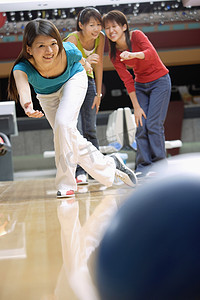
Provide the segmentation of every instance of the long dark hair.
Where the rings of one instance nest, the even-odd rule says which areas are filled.
[[[121,26],[126,25],[127,29],[124,31],[125,35],[126,42],[128,47],[129,51],[132,51],[131,43],[130,38],[130,33],[128,24],[126,16],[120,11],[118,10],[112,10],[103,16],[103,27],[105,28],[107,20],[113,22],[114,20],[117,24]],[[115,59],[116,57],[116,42],[112,42],[112,41],[108,39],[110,46],[110,52],[111,58]]]
[[[31,47],[36,37],[40,35],[47,36],[49,36],[57,40],[57,41],[59,48],[59,52],[60,54],[63,48],[62,40],[59,32],[57,28],[51,21],[44,19],[37,18],[39,19],[32,20],[29,22],[27,24],[24,31],[22,46],[22,49],[19,55],[15,61],[12,69],[10,73],[8,84],[8,98],[17,101],[19,96],[18,97],[18,93],[15,81],[13,74],[13,69],[16,64],[25,59],[30,59],[31,55],[27,53],[27,46]]]
[[[88,23],[89,22],[91,17],[92,17],[97,20],[102,24],[102,17],[100,13],[96,8],[92,7],[86,7],[78,13],[76,25],[76,29],[77,31],[81,31],[81,29],[79,25],[79,22],[83,25]]]

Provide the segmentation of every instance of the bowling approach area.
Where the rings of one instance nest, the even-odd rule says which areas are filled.
[[[28,173],[18,177],[13,181],[0,182],[0,300],[133,300],[137,299],[146,300],[193,300],[200,299],[200,244],[199,240],[200,226],[200,154],[192,156],[182,156],[169,159],[155,170],[154,176],[139,181],[138,185],[132,188],[117,180],[111,188],[107,188],[96,181],[90,179],[88,185],[79,186],[74,198],[57,199],[54,181],[54,174]]]
[[[116,213],[120,205],[124,200],[134,189],[122,183],[118,183],[111,188],[108,188],[91,179],[88,185],[79,187],[74,199],[56,199],[56,191],[54,183],[54,174],[49,176],[38,173],[25,172],[23,177],[17,178],[13,181],[0,182],[0,300],[45,300],[64,299],[69,300],[82,299],[93,300],[98,299],[93,277],[96,249],[112,215]]]

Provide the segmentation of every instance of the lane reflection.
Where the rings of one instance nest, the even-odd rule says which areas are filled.
[[[93,272],[95,265],[95,254],[102,236],[108,225],[110,218],[116,211],[123,200],[132,190],[125,186],[107,188],[95,182],[91,182],[88,186],[78,190],[75,199],[61,201],[55,198],[55,193],[51,193],[55,185],[53,179],[38,180],[29,180],[0,184],[0,273],[1,279],[0,300],[7,300],[88,300],[97,300],[98,296],[95,287]]]
[[[17,222],[17,218],[16,213],[8,214],[10,213],[0,213],[0,260],[8,259],[25,258],[27,257],[26,248],[25,223],[23,222]]]
[[[88,300],[98,300],[98,294],[96,290],[93,275],[93,271],[95,267],[95,252],[104,233],[109,223],[110,219],[118,209],[119,201],[114,195],[106,195],[97,202],[98,204],[90,215],[91,205],[94,205],[94,197],[91,199],[89,192],[84,200],[85,206],[85,215],[81,216],[83,209],[80,214],[80,206],[81,202],[75,199],[63,200],[57,208],[58,217],[61,227],[61,239],[63,260],[63,264],[60,272],[55,290],[55,295],[57,300],[66,299],[62,296],[67,294],[69,286],[70,286],[76,298],[73,299]],[[82,226],[80,220],[84,218],[85,221]]]

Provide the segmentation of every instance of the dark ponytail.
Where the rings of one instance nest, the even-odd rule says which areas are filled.
[[[15,62],[11,70],[8,81],[8,88],[7,90],[8,94],[8,98],[9,100],[13,100],[17,102],[19,98],[19,96],[16,85],[13,73],[13,69],[16,64],[23,60],[24,56],[22,52],[22,50],[18,57],[15,61]]]

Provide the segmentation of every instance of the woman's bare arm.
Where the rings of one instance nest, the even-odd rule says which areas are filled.
[[[26,115],[30,117],[37,118],[39,118],[43,116],[44,115],[41,111],[35,110],[33,109],[33,105],[32,100],[30,87],[26,73],[20,70],[15,70],[13,73],[15,80],[16,86],[18,91],[20,103],[25,112]]]

